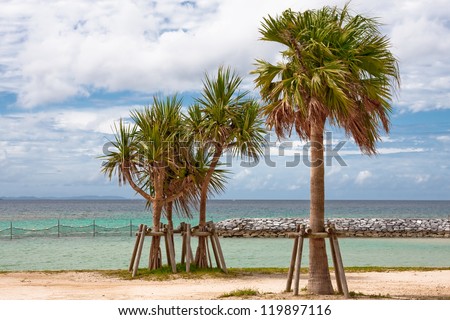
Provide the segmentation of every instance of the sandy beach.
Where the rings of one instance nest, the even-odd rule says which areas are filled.
[[[342,299],[342,296],[309,296],[303,290],[298,298],[284,291],[286,280],[286,274],[244,274],[229,278],[215,278],[185,279],[177,277],[174,279],[162,281],[134,280],[124,280],[102,274],[98,272],[81,272],[69,271],[67,272],[13,272],[0,274],[1,300],[17,299],[33,300],[37,299],[54,300],[78,299],[97,300],[106,299],[110,300],[121,299],[127,300],[154,299],[170,300],[179,299],[219,299],[221,295],[236,290],[250,288],[259,291],[259,295],[249,299]],[[374,272],[354,273],[347,273],[349,291],[356,293],[353,298],[362,299],[380,298],[391,299],[450,299],[450,270],[435,271]],[[305,274],[300,282],[300,288],[304,288],[307,282]]]

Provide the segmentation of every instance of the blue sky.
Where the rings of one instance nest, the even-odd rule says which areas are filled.
[[[261,17],[279,14],[285,9],[303,10],[329,4],[342,6],[346,1],[203,0],[199,1],[74,1],[0,0],[0,197],[22,196],[61,197],[90,195],[134,197],[134,192],[129,187],[120,187],[100,174],[101,161],[97,159],[111,135],[111,125],[121,117],[126,117],[131,109],[148,104],[154,94],[181,93],[187,105],[201,88],[201,80],[205,72],[213,73],[220,65],[232,66],[244,79],[243,85],[256,96],[250,71],[256,58],[277,61],[279,48],[274,45],[258,41]],[[326,195],[328,199],[450,199],[450,65],[447,60],[450,49],[450,6],[448,1],[394,1],[381,0],[375,3],[361,0],[351,2],[351,8],[356,12],[379,17],[383,24],[383,32],[391,38],[392,50],[399,60],[402,79],[401,89],[394,103],[391,133],[378,144],[379,155],[372,157],[362,156],[352,140],[332,127],[332,148],[346,142],[338,152],[346,166],[333,159],[326,169]],[[255,167],[249,168],[241,165],[239,160],[233,161],[227,191],[219,198],[234,199],[309,199],[309,169],[302,163],[289,167],[305,144],[293,136],[290,143],[284,143],[284,156],[280,155],[279,143],[272,134],[270,156],[271,167],[263,160]]]

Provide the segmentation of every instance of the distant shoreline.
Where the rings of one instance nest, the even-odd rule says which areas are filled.
[[[83,200],[87,201],[104,200],[112,200],[135,201],[140,201],[145,202],[145,200],[141,198],[130,198],[119,196],[72,196],[50,197],[26,196],[17,196],[13,197],[7,196],[0,196],[0,200],[24,200],[22,201],[31,200]],[[331,202],[347,202],[345,201],[354,202],[424,202],[450,202],[450,199],[326,199],[324,203]],[[309,202],[309,199],[208,199],[208,202],[234,201],[238,202],[261,201],[277,201],[279,202],[288,201]]]

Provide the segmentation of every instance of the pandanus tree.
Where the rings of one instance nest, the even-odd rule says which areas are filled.
[[[376,144],[380,139],[380,132],[389,132],[390,124],[389,117],[392,107],[392,97],[399,85],[400,80],[397,60],[390,51],[390,40],[380,32],[380,24],[376,19],[351,13],[347,4],[344,8],[330,7],[302,12],[284,11],[280,16],[264,18],[260,30],[262,40],[282,44],[281,61],[275,64],[262,60],[257,60],[256,69],[252,72],[258,76],[255,81],[265,105],[263,111],[269,128],[273,128],[279,138],[289,136],[294,129],[300,138],[310,142],[310,227],[313,232],[323,232],[325,215],[324,208],[324,159],[323,136],[326,124],[342,128],[348,136],[353,138],[364,154],[371,155],[376,154]],[[311,239],[310,244],[308,291],[318,294],[331,294],[333,290],[329,274],[327,257],[324,239]]]
[[[181,145],[175,146],[176,150],[180,148],[179,155],[176,160],[181,169],[176,172],[169,170],[169,175],[166,180],[165,185],[165,189],[169,194],[173,194],[178,190],[187,190],[183,194],[174,201],[167,202],[164,208],[165,213],[169,226],[173,228],[172,217],[173,208],[180,215],[184,217],[192,218],[191,212],[194,207],[198,209],[200,200],[200,193],[201,187],[210,167],[211,157],[207,150],[201,148],[192,135],[187,135]],[[215,169],[211,177],[207,192],[208,196],[222,193],[225,189],[225,184],[227,171],[217,168]],[[188,117],[184,117],[184,126],[183,130],[187,128],[187,124],[191,119]],[[185,133],[190,133],[190,131],[185,131]]]
[[[191,158],[192,154],[190,148],[186,143],[186,134],[184,130],[181,100],[175,96],[164,99],[154,98],[153,105],[140,110],[131,111],[132,124],[127,124],[122,120],[116,125],[114,138],[111,142],[113,147],[108,154],[103,157],[105,161],[102,170],[111,180],[116,174],[120,184],[129,184],[137,193],[147,200],[147,205],[152,206],[152,231],[159,231],[161,221],[161,217],[165,210],[170,224],[173,204],[182,213],[188,216],[190,204],[195,204],[198,194],[199,175],[195,166],[195,159]],[[150,269],[155,269],[161,267],[160,237],[153,237],[150,252]]]
[[[231,155],[256,160],[261,155],[265,141],[263,123],[260,113],[260,105],[255,99],[249,98],[249,91],[240,91],[240,86],[242,82],[242,78],[228,68],[221,67],[217,70],[217,75],[212,77],[207,74],[203,82],[203,89],[200,97],[188,111],[188,125],[192,136],[196,141],[203,153],[210,161],[200,188],[199,226],[202,230],[206,225],[206,209],[209,190],[213,177],[221,164],[220,159],[226,151]],[[195,258],[197,267],[207,267],[206,237],[200,237]]]

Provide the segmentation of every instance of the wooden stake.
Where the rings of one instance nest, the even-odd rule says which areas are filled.
[[[337,267],[339,270],[339,275],[341,282],[343,293],[346,299],[350,297],[349,295],[347,283],[342,259],[338,242],[337,237],[335,233],[332,233],[330,236],[334,244],[336,255],[337,263]]]
[[[206,250],[207,258],[209,265],[209,266],[207,267],[212,268],[211,253],[210,255],[209,243],[208,238],[211,238],[207,236],[206,238],[205,236]]]
[[[140,238],[136,256],[134,263],[132,277],[135,277],[137,273],[141,256],[144,242],[147,225],[143,225]]]
[[[333,238],[331,232],[330,235],[329,239],[332,256],[333,264],[335,271],[336,284],[337,284],[338,291],[341,295],[343,293],[341,279],[338,266],[336,251],[336,248],[334,244]]]
[[[210,236],[211,245],[213,250],[214,255],[217,267],[220,269],[222,269],[221,262],[220,264],[220,259],[218,254],[217,245],[213,236]]]
[[[170,240],[168,236],[167,235],[167,230],[165,230],[164,240],[165,244],[166,254],[167,262],[169,266],[173,266],[171,264],[171,258],[169,250],[169,242]]]
[[[136,257],[136,255],[138,248],[142,231],[143,225],[144,224],[140,224],[139,227],[138,232],[136,236],[136,239],[132,254],[131,260],[130,263],[128,270],[130,273],[133,269],[134,261]]]
[[[216,261],[217,267],[221,269],[223,272],[227,273],[227,270],[223,253],[220,243],[218,235],[217,235],[214,223],[210,220],[207,224],[208,229],[209,233],[209,237],[211,241],[212,246]]]
[[[175,255],[174,248],[174,244],[172,240],[172,231],[169,227],[166,231],[166,242],[168,246],[168,256],[169,264],[172,268],[172,272],[175,273],[177,272],[176,268]]]
[[[219,239],[217,235],[214,230],[212,236],[214,237],[217,247],[217,249],[220,261],[221,261],[221,268],[224,273],[227,273],[227,268],[225,263],[225,259],[224,258],[222,249],[220,244]]]
[[[182,245],[181,262],[182,264],[185,263],[186,251],[186,229],[184,221],[182,224],[181,222],[180,228],[182,236]]]
[[[298,245],[299,241],[299,235],[296,235],[295,237],[294,244],[291,257],[290,265],[288,273],[288,278],[286,286],[286,292],[290,292],[291,290],[294,271],[295,263],[297,252]],[[300,232],[300,225],[297,225],[296,228],[296,232]]]
[[[186,226],[186,272],[190,272],[190,268],[193,258],[193,256],[191,248],[191,226],[192,225],[188,224]]]
[[[299,238],[299,244],[298,244],[296,256],[294,270],[294,295],[298,295],[299,293],[299,286],[300,276],[301,264],[303,245],[304,240],[304,236],[302,233]]]

